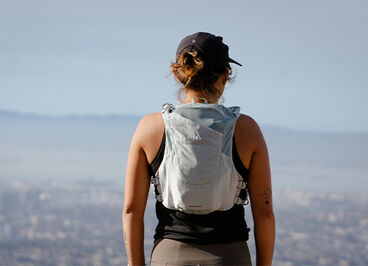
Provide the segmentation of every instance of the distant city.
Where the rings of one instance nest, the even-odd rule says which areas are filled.
[[[122,183],[106,182],[89,180],[79,181],[44,181],[40,182],[3,180],[0,184],[0,265],[121,265],[127,263],[123,242],[121,215],[123,203]],[[275,190],[274,195],[275,212],[277,223],[277,236],[274,260],[274,265],[368,265],[368,195],[363,193],[359,194],[327,193],[298,190]],[[145,251],[148,264],[153,241],[152,236],[156,223],[153,205],[153,198],[151,194],[145,218]],[[252,230],[249,242],[254,263],[254,251],[253,230],[250,215],[250,207],[247,205],[247,220]]]

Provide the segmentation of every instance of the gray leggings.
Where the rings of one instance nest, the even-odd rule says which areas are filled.
[[[169,239],[163,239],[157,245],[152,252],[151,261],[151,266],[166,265],[187,265],[185,266],[194,265],[235,265],[251,265],[251,260],[248,247],[246,241],[240,241],[228,243],[216,244],[210,244],[204,245],[188,243],[178,241]]]

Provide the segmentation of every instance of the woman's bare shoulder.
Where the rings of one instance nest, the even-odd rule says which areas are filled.
[[[164,122],[160,112],[149,114],[141,119],[137,127],[135,135],[137,136],[140,145],[143,149],[146,155],[148,162],[151,162],[156,154],[161,143],[164,132]]]
[[[237,122],[236,127],[236,131],[237,131],[242,135],[246,135],[250,137],[256,137],[260,135],[261,133],[262,135],[261,130],[257,122],[250,116],[245,114],[241,114],[238,119]]]
[[[249,169],[252,157],[255,151],[259,149],[259,145],[260,141],[263,137],[260,128],[255,120],[251,117],[249,115],[241,114],[238,119],[236,125],[234,135],[236,143],[238,153],[245,167]]]
[[[152,141],[151,137],[155,138],[155,136],[160,135],[162,136],[164,129],[164,122],[160,112],[156,112],[158,113],[152,113],[145,116],[141,119],[136,129],[136,135],[140,136],[141,141],[145,142],[149,141],[148,142]]]
[[[140,120],[139,126],[145,128],[149,128],[153,130],[157,129],[162,128],[164,124],[163,119],[161,115],[161,112],[156,112],[158,113],[152,113],[145,116]]]

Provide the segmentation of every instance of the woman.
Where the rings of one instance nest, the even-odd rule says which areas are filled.
[[[144,225],[143,220],[150,184],[153,183],[156,196],[156,213],[159,222],[156,228],[154,247],[151,257],[151,265],[251,265],[247,243],[249,230],[244,219],[244,204],[249,194],[253,218],[257,265],[271,265],[275,238],[275,223],[272,206],[272,194],[269,162],[267,148],[260,129],[255,121],[249,116],[238,113],[239,109],[235,107],[227,108],[218,103],[231,73],[230,63],[241,65],[228,56],[228,46],[222,42],[222,37],[202,32],[186,36],[179,45],[176,56],[176,60],[171,66],[174,76],[184,87],[179,91],[185,94],[179,105],[165,104],[161,112],[148,115],[141,120],[132,139],[126,173],[123,219],[124,236],[129,265],[144,265]]]

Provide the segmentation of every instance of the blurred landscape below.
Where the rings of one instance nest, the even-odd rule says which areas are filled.
[[[103,116],[44,116],[0,110],[0,265],[119,265],[127,263],[123,245],[121,218],[124,175],[130,140],[141,117],[117,115]],[[305,132],[265,125],[261,125],[269,150],[274,191],[274,202],[277,225],[277,238],[275,250],[275,265],[368,265],[368,199],[367,191],[368,163],[368,133]],[[153,196],[150,194],[145,217],[145,246],[147,261],[152,250],[154,229],[156,225]],[[250,207],[246,205],[246,217],[251,231],[249,243],[254,263],[254,243]]]

